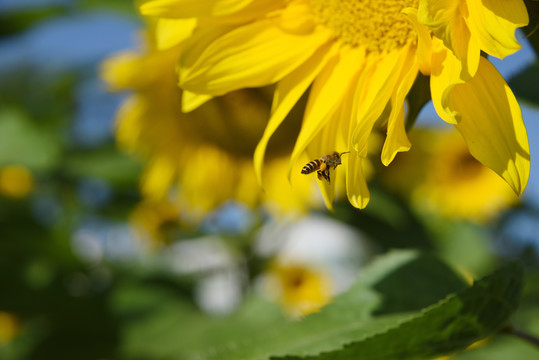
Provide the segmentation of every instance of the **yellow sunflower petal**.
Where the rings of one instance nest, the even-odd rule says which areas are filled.
[[[317,181],[317,184],[323,197],[324,203],[328,210],[333,211],[334,211],[335,188],[335,182],[333,178],[332,181],[328,183],[327,181]]]
[[[202,94],[198,94],[187,91],[182,91],[182,112],[187,113],[194,110],[206,102],[213,98],[213,96],[209,95]]]
[[[479,61],[480,51],[478,43],[472,36],[464,17],[465,13],[461,6],[461,2],[457,0],[426,0],[420,2],[418,10],[418,19],[420,23],[430,28],[437,37],[442,40],[445,46],[452,51],[458,59],[462,61],[462,72],[461,77],[464,79],[469,79],[475,74]]]
[[[516,28],[527,25],[529,20],[528,15],[524,1],[520,0],[467,0],[469,17],[467,21],[473,36],[477,38],[481,48],[489,54],[503,59],[504,57],[513,53],[521,48],[515,37],[515,32]]]
[[[262,185],[262,170],[264,162],[264,158],[268,142],[287,115],[316,77],[329,60],[335,56],[338,47],[331,44],[327,44],[321,48],[307,61],[283,79],[277,85],[272,106],[272,113],[263,135],[256,148],[254,154],[254,165],[257,179],[260,185]]]
[[[198,57],[190,53],[191,49],[186,46],[180,69],[180,86],[190,91],[214,95],[221,95],[234,90],[247,87],[259,87],[277,82],[311,57],[313,53],[331,38],[331,33],[327,30],[316,31],[308,35],[301,35],[285,32],[279,26],[278,21],[272,19],[255,22],[238,28],[223,35],[208,45]],[[189,58],[198,58],[191,64],[185,60]],[[196,51],[201,51],[199,46]]]
[[[338,110],[347,91],[348,91],[351,80],[361,67],[365,56],[365,51],[360,48],[341,48],[339,56],[331,59],[327,66],[323,69],[313,84],[305,112],[303,124],[291,156],[290,168],[288,174],[288,178],[298,158],[315,136],[324,126],[334,113]]]
[[[402,11],[413,25],[418,35],[418,43],[416,53],[416,60],[420,71],[425,75],[430,75],[431,66],[432,48],[432,40],[430,32],[427,27],[419,23],[417,16],[417,9],[411,8],[407,8]]]
[[[128,151],[135,151],[137,147],[142,130],[141,120],[147,109],[146,102],[138,95],[131,95],[120,107],[117,114],[116,125],[116,137],[119,147]]]
[[[342,106],[340,107],[340,111],[336,111],[332,116],[327,125],[317,134],[315,138],[308,146],[307,151],[311,159],[320,157],[335,152],[333,151],[343,152],[348,151],[347,140],[340,132],[345,128],[344,124],[350,116],[346,117],[352,96],[346,95]],[[337,183],[341,181],[345,178],[340,172],[346,171],[348,154],[341,156],[342,165],[334,169],[330,168],[330,182],[324,181],[317,181],[326,206],[329,210],[333,210],[333,205],[335,198]]]
[[[197,19],[177,19],[161,18],[157,21],[155,33],[157,46],[157,50],[165,50],[177,45],[189,37],[192,33],[197,24]]]
[[[110,90],[117,91],[129,89],[138,85],[146,83],[152,80],[153,76],[152,74],[140,73],[140,67],[144,66],[144,62],[139,53],[128,51],[117,54],[107,59],[101,63],[100,70],[100,76],[107,84]]]
[[[208,25],[213,26],[217,24],[234,24],[245,23],[262,18],[266,18],[268,14],[273,12],[273,11],[281,9],[287,5],[288,0],[257,0],[253,1],[243,8],[233,13],[227,15],[215,17],[204,17],[199,19],[202,26]]]
[[[152,0],[141,5],[139,9],[142,15],[151,16],[188,18],[192,17],[207,16],[219,16],[233,13],[243,8],[252,2],[254,0]]]
[[[382,163],[387,167],[393,160],[398,152],[404,152],[410,150],[411,144],[405,130],[405,110],[403,105],[398,106],[396,101],[392,101],[392,109],[390,119],[388,122],[387,132],[387,136],[383,146],[381,157]]]
[[[175,166],[170,160],[165,157],[155,157],[149,164],[141,180],[141,190],[144,196],[151,198],[160,198],[166,195],[175,176]]]
[[[331,137],[336,135],[336,126],[326,126],[323,132],[319,133],[320,137],[316,142],[313,142],[316,146],[309,147],[308,153],[311,154],[311,159],[320,157],[321,156],[332,153],[336,149],[335,145],[330,145],[330,143],[335,141]],[[317,184],[319,188],[327,208],[332,211],[334,210],[335,190],[337,180],[336,171],[330,168],[330,181],[328,182],[324,180],[316,180]],[[316,177],[313,173],[306,176],[314,175]]]
[[[363,158],[354,151],[351,151],[348,158],[349,161],[347,171],[346,186],[349,202],[355,207],[361,209],[366,207],[370,199],[370,193],[368,189],[365,177],[363,173],[362,164]]]
[[[458,21],[461,16],[460,11],[459,1],[451,0],[424,0],[419,2],[417,14],[419,22],[431,29],[435,36],[443,40],[447,47],[451,47],[451,25]]]
[[[312,27],[314,26],[313,15],[311,10],[306,2],[293,2],[282,12],[281,17],[281,27],[288,32],[292,32],[300,34],[302,33],[305,34],[312,32]]]
[[[472,155],[479,161],[499,174],[512,188],[517,194],[521,194],[527,184],[530,167],[530,157],[528,140],[520,108],[511,90],[492,64],[486,58],[481,58],[480,66],[475,77],[467,83],[455,86],[451,94],[454,105],[461,117],[459,122],[456,126],[465,139]]]
[[[452,124],[456,124],[458,119],[458,115],[450,103],[450,93],[454,86],[465,82],[459,77],[462,69],[462,63],[455,57],[453,53],[446,48],[439,39],[433,39],[433,49],[431,75],[430,79],[431,97],[434,106],[439,116],[445,121]]]
[[[396,90],[391,99],[392,109],[388,120],[387,131],[387,136],[382,151],[381,157],[383,165],[388,166],[394,158],[398,152],[409,151],[411,144],[406,134],[405,125],[405,119],[404,102],[407,95],[414,82],[418,72],[417,65],[414,64],[414,56],[411,52],[407,63],[403,69],[403,75]]]
[[[370,64],[365,69],[358,79],[357,84],[355,105],[353,112],[351,126],[355,126],[352,132],[352,144],[360,156],[367,157],[368,142],[373,126],[384,110],[393,93],[405,63],[409,63],[410,56],[413,50],[409,45],[404,48],[385,55],[383,57],[371,56],[369,60]]]

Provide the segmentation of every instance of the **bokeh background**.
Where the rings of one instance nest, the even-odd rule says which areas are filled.
[[[185,325],[209,320],[222,325],[241,308],[252,306],[251,322],[263,316],[286,316],[294,318],[314,311],[350,286],[364,267],[377,255],[393,249],[419,249],[439,256],[469,280],[490,272],[506,259],[518,258],[526,265],[526,283],[522,305],[515,316],[515,324],[539,335],[539,142],[539,62],[525,35],[519,34],[524,48],[504,61],[492,60],[511,86],[522,105],[532,156],[532,170],[528,187],[520,200],[512,195],[508,186],[468,156],[459,137],[447,132],[428,103],[420,112],[412,135],[414,149],[387,169],[373,161],[370,187],[373,195],[368,208],[359,212],[344,201],[337,202],[334,213],[321,208],[307,212],[278,214],[263,207],[252,207],[230,200],[194,219],[173,204],[148,202],[139,187],[145,161],[115,146],[116,112],[129,93],[111,91],[100,75],[103,61],[117,52],[141,48],[143,21],[137,14],[132,0],[0,0],[0,359],[179,359],[191,329]],[[465,359],[539,359],[539,350],[517,339],[502,337],[454,357]]]

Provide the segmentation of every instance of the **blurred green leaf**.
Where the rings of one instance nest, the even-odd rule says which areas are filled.
[[[430,87],[430,77],[422,75],[423,74],[419,73],[407,97],[408,110],[407,114],[406,123],[406,129],[409,130],[412,128],[422,108],[431,100]]]
[[[128,15],[138,15],[135,4],[136,1],[132,0],[117,0],[113,1],[107,0],[78,0],[77,5],[81,10],[90,9],[103,8],[108,11],[113,10],[119,11]]]
[[[539,106],[539,93],[537,90],[537,84],[539,84],[539,62],[536,62],[520,73],[514,77],[509,81],[509,85],[514,92],[517,97],[531,104],[532,105]]]
[[[335,212],[330,215],[335,218],[357,228],[360,232],[364,234],[375,243],[377,247],[387,250],[397,248],[415,248],[425,250],[433,250],[432,236],[427,231],[424,224],[414,211],[411,210],[410,204],[390,193],[377,183],[370,183],[371,199],[368,207],[359,212],[347,202],[343,203],[337,203],[335,206]]]
[[[534,346],[516,338],[504,337],[497,337],[485,343],[479,344],[470,349],[451,357],[451,360],[481,360],[485,359],[492,360],[505,360],[509,359],[528,360],[535,360],[539,358],[539,351]]]
[[[461,269],[470,275],[481,276],[488,274],[495,269],[497,258],[492,249],[492,235],[487,228],[478,224],[458,219],[448,219],[432,213],[424,213],[421,218],[424,225],[428,228],[431,235],[436,246],[436,252],[442,259],[455,268]]]
[[[528,11],[529,17],[529,24],[523,28],[523,32],[525,33],[529,40],[537,55],[539,55],[539,2],[536,0],[524,0]]]
[[[52,134],[41,129],[37,125],[32,122],[20,111],[7,108],[0,112],[0,166],[10,164],[20,164],[38,171],[50,170],[59,160],[60,146]]]
[[[380,258],[364,270],[359,280],[363,285],[367,285],[381,295],[380,303],[374,311],[376,315],[417,310],[428,306],[450,294],[466,287],[465,281],[443,262],[434,257],[414,251],[394,251]]]
[[[264,325],[269,326],[273,323],[281,323],[286,320],[279,307],[275,304],[253,297],[249,297],[242,307],[241,311],[231,316],[222,317],[205,315],[192,303],[183,297],[178,297],[179,293],[170,287],[154,286],[144,287],[138,282],[131,284],[127,283],[119,289],[114,297],[113,307],[118,313],[124,328],[124,340],[119,352],[129,359],[178,359],[205,348],[214,341],[221,343],[229,339],[239,339],[244,338],[257,331]]]
[[[31,7],[27,6],[15,11],[0,13],[0,36],[8,36],[23,31],[48,18],[64,14],[67,12],[66,6],[50,5],[48,6],[35,6]]]
[[[113,147],[102,147],[96,150],[86,152],[70,153],[64,163],[64,168],[68,175],[79,178],[99,178],[115,185],[131,185],[133,181],[137,181],[141,168],[141,164],[136,161],[132,156],[120,152]]]
[[[534,360],[539,358],[539,348],[530,343],[516,337],[504,333],[503,336],[498,336],[484,341],[463,352],[452,357],[452,360],[483,360],[481,359],[496,360],[516,359],[521,360]],[[539,334],[539,310],[534,304],[525,308],[521,306],[514,315],[512,321],[517,329],[533,335]],[[533,282],[533,280],[527,279],[527,283]],[[535,296],[534,302],[538,299]]]

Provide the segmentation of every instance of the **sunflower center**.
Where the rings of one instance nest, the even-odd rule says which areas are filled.
[[[383,52],[399,48],[416,41],[416,35],[411,24],[401,12],[405,7],[417,8],[419,0],[308,0],[318,22],[332,29],[336,37],[346,44],[366,47],[367,51],[374,52]]]

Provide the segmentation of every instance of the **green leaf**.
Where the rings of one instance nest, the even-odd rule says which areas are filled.
[[[307,317],[298,323],[283,318],[276,306],[258,299],[250,298],[237,314],[229,317],[219,318],[204,316],[193,307],[184,305],[170,294],[165,297],[163,292],[152,289],[146,305],[133,313],[144,314],[139,317],[126,315],[131,322],[126,328],[124,354],[131,357],[185,359],[195,358],[212,359],[268,359],[272,356],[285,356],[291,354],[306,356],[313,356],[323,352],[332,352],[356,341],[376,335],[397,326],[403,321],[413,318],[423,308],[466,286],[460,276],[456,275],[442,262],[430,256],[413,251],[395,251],[376,260],[364,270],[355,285],[347,292],[338,297],[319,313]],[[138,297],[132,293],[123,295],[124,300]],[[136,291],[144,291],[139,286]]]
[[[292,360],[307,359],[328,360],[361,358],[362,359],[409,359],[426,358],[449,353],[466,347],[472,343],[493,333],[505,324],[506,320],[516,307],[520,293],[522,272],[519,266],[512,264],[477,282],[472,287],[455,294],[424,310],[413,313],[402,313],[373,317],[365,317],[364,309],[373,305],[374,293],[359,282],[353,289],[328,306],[322,312],[307,317],[301,322],[284,324],[269,331],[257,333],[246,339],[241,339],[222,347],[196,354],[195,358],[202,359],[238,360],[281,359]]]
[[[282,357],[287,360],[300,359],[318,360],[329,359],[333,360],[358,358],[365,359],[415,359],[428,358],[445,354],[464,348],[476,341],[491,335],[501,328],[518,305],[522,284],[522,269],[517,263],[512,263],[477,282],[470,288],[453,295],[442,301],[420,312],[393,324],[383,331],[363,332],[357,341],[349,343],[342,349],[313,356],[306,357],[294,356]]]

